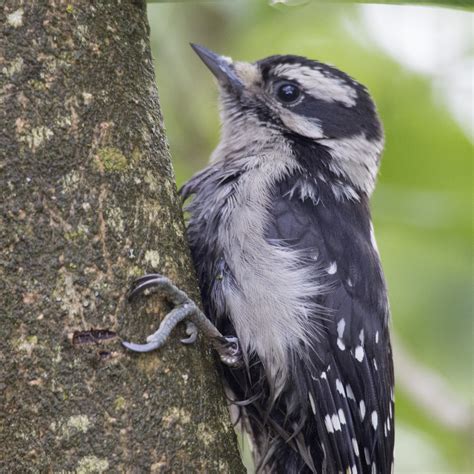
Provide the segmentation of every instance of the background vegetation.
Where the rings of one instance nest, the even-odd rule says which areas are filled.
[[[161,103],[179,185],[204,166],[218,139],[219,127],[215,89],[211,76],[188,46],[189,41],[203,44],[220,53],[244,60],[255,60],[276,53],[300,54],[334,64],[367,85],[375,98],[386,129],[386,149],[377,189],[373,199],[374,222],[389,288],[397,352],[400,356],[397,397],[397,472],[470,472],[472,468],[471,442],[472,424],[470,397],[472,393],[472,227],[472,143],[466,133],[473,123],[459,123],[445,105],[439,89],[434,88],[432,78],[405,68],[386,52],[370,32],[364,7],[353,5],[310,4],[292,7],[272,7],[262,1],[240,0],[231,2],[159,4],[148,5]],[[461,93],[461,101],[472,101],[472,87]],[[418,41],[425,41],[421,20]],[[450,68],[449,55],[439,68]],[[399,42],[406,41],[401,23]],[[462,53],[472,59],[472,49]],[[441,35],[438,41],[441,49],[444,39]],[[460,13],[469,17],[472,23],[472,13]],[[390,21],[400,21],[396,14]],[[444,24],[440,35],[447,30]]]

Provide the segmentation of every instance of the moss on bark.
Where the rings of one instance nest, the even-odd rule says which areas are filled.
[[[167,275],[190,294],[197,298],[195,279],[190,260],[160,111],[149,44],[145,5],[140,1],[6,1],[0,20],[3,56],[0,60],[2,99],[1,135],[0,298],[2,302],[0,332],[0,467],[2,472],[243,472],[221,387],[206,344],[183,348],[174,336],[164,350],[142,356],[123,351],[118,336],[90,344],[72,345],[73,331],[94,329],[111,330],[124,337],[139,340],[158,326],[158,315],[169,309],[155,297],[129,307],[124,296],[133,277],[153,270]]]

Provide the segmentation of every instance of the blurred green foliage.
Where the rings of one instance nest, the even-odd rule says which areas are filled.
[[[361,3],[384,4],[397,4],[401,5],[406,4],[412,4],[435,5],[446,6],[454,8],[464,8],[473,9],[473,0],[372,0],[369,2],[362,0],[317,0],[321,3]],[[203,3],[211,1],[217,2],[218,1],[225,2],[225,1],[229,2],[233,0],[146,0],[148,4],[159,3]],[[313,0],[269,0],[269,4],[275,6],[279,4],[290,6],[297,6],[306,4]]]
[[[272,54],[285,53],[299,54],[336,65],[369,87],[378,106],[386,130],[386,148],[377,188],[373,200],[374,225],[389,287],[394,329],[400,339],[417,360],[440,373],[450,386],[469,401],[472,393],[473,334],[472,315],[472,144],[434,94],[428,80],[404,69],[381,50],[367,34],[359,20],[359,6],[314,3],[299,7],[272,8],[264,2],[239,0],[232,2],[157,4],[148,6],[160,97],[177,179],[179,185],[204,166],[218,139],[219,129],[216,88],[210,74],[188,46],[189,41],[200,43],[218,52],[243,60],[253,61]],[[472,472],[470,433],[451,430],[443,426],[416,405],[400,389],[397,394],[397,472]]]

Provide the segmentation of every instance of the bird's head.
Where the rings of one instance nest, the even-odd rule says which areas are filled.
[[[283,143],[294,153],[309,148],[322,148],[330,154],[330,160],[326,164],[335,174],[361,191],[370,194],[373,189],[383,144],[383,130],[373,102],[366,88],[343,72],[331,66],[299,56],[287,55],[272,56],[253,63],[234,61],[230,58],[218,55],[204,47],[192,44],[193,48],[217,79],[221,94],[222,137],[221,148],[225,147],[227,153],[247,151],[256,154],[271,147],[278,147]],[[317,169],[318,163],[312,163]]]

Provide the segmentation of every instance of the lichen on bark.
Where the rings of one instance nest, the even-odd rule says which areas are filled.
[[[129,354],[120,347],[120,336],[76,346],[72,342],[73,331],[97,329],[140,340],[157,327],[159,317],[170,307],[153,297],[131,306],[125,302],[126,289],[134,277],[150,270],[166,274],[195,298],[199,297],[184,235],[182,218],[162,122],[149,47],[145,5],[140,1],[37,1],[6,1],[1,14],[1,133],[0,296],[2,302],[0,332],[0,470],[16,472],[243,472],[221,387],[208,349],[202,342],[191,348],[181,346],[175,336],[161,352],[144,355]]]

